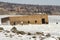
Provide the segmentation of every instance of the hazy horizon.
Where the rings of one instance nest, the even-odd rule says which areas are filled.
[[[60,5],[60,0],[0,0],[0,2],[4,2],[13,3],[24,4],[29,4],[40,5]]]

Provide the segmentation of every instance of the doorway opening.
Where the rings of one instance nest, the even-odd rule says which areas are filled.
[[[31,21],[28,21],[28,25],[30,22]]]
[[[16,22],[14,22],[13,25],[16,25]]]
[[[45,24],[45,19],[43,17],[42,22],[42,24]]]

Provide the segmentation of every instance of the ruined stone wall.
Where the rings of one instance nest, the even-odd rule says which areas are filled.
[[[45,19],[45,24],[48,23],[48,15],[44,14],[38,14],[40,15],[36,14],[38,15],[30,15],[18,16],[9,17],[10,23],[10,24],[14,25],[15,24],[42,24],[42,19]]]

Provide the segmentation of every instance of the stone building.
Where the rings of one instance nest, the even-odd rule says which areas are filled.
[[[1,19],[2,24],[8,24],[8,23],[12,25],[23,24],[48,24],[48,15],[46,14],[34,14],[32,15],[26,15],[16,16],[6,17]]]

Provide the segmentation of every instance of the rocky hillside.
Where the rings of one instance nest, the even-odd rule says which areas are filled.
[[[52,5],[54,6],[50,5],[36,5],[26,4],[22,4],[10,3],[4,2],[0,2],[0,15],[20,15],[33,14],[42,13],[46,13],[50,15],[60,15],[60,6],[58,6]]]

